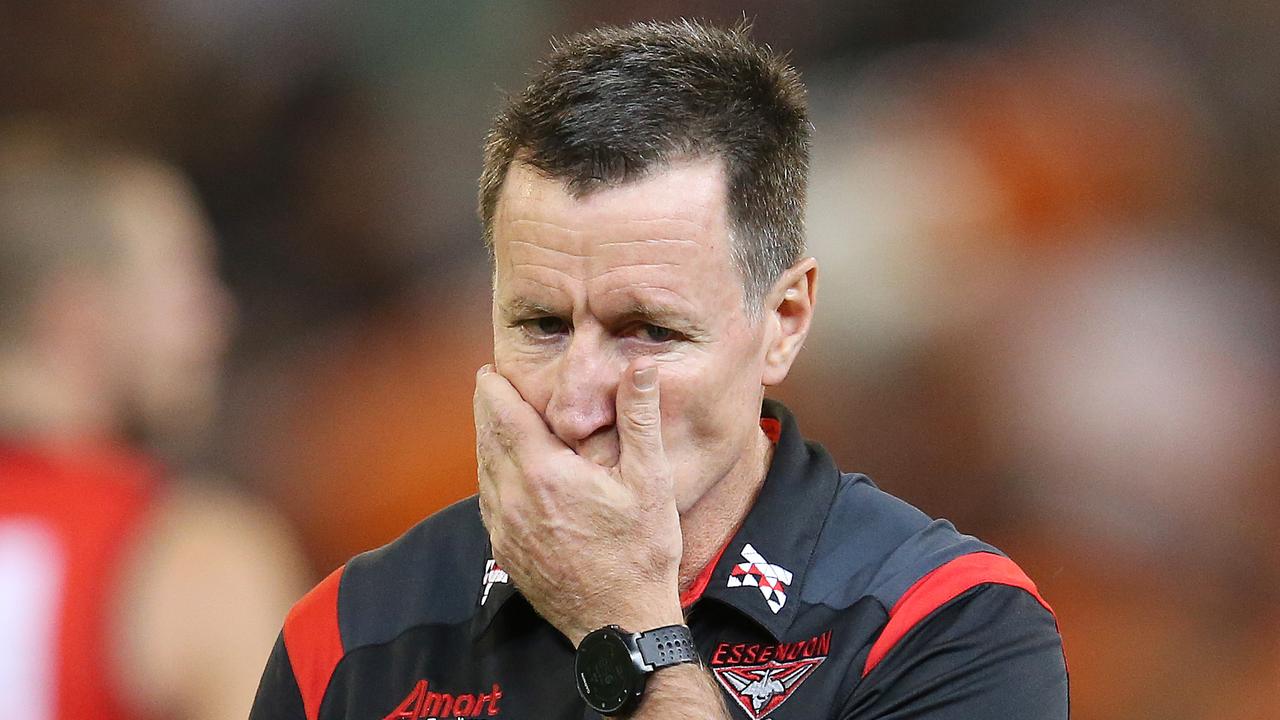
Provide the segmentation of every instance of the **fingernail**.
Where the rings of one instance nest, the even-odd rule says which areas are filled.
[[[651,366],[638,370],[634,373],[633,380],[636,389],[643,391],[653,388],[657,379],[657,366]]]
[[[478,369],[477,376],[482,376],[488,374],[493,371],[493,366],[490,364],[485,364]]]

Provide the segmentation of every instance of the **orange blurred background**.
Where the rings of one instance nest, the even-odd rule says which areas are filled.
[[[755,37],[789,53],[809,84],[815,135],[809,223],[810,248],[822,264],[818,326],[794,375],[778,394],[848,471],[868,472],[884,488],[1000,546],[1027,569],[1059,613],[1071,674],[1076,719],[1271,719],[1280,707],[1280,129],[1280,4],[1255,2],[1001,2],[676,2],[374,3],[147,0],[93,4],[0,2],[0,116],[48,119],[171,161],[191,175],[217,230],[222,271],[239,304],[239,327],[217,431],[189,460],[224,470],[284,512],[299,532],[317,578],[353,554],[388,541],[428,513],[475,490],[470,401],[474,370],[490,357],[487,262],[473,208],[483,133],[505,90],[515,90],[554,34],[649,17],[755,18]]]

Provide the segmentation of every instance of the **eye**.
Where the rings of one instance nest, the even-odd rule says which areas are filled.
[[[640,330],[642,337],[650,342],[657,343],[662,343],[667,342],[675,338],[676,333],[668,328],[647,323],[641,326]]]
[[[553,316],[543,316],[520,321],[520,325],[526,332],[535,337],[548,338],[565,333],[568,329],[568,325],[563,319]]]

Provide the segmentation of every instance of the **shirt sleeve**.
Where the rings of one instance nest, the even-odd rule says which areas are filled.
[[[1028,720],[1065,720],[1068,716],[1068,674],[1055,618],[1029,592],[1009,585],[981,584],[940,607],[907,633],[859,683],[848,699],[839,717],[843,720],[965,720],[977,718],[1016,718]]]
[[[257,691],[254,703],[248,720],[305,720],[305,712],[300,690],[293,671],[285,645],[283,633],[278,637],[268,661]]]

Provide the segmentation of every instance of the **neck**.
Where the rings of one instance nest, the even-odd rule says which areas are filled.
[[[679,569],[679,587],[682,594],[688,590],[705,567],[714,559],[741,524],[752,507],[763,484],[772,459],[773,445],[763,431],[757,431],[743,462],[737,464],[731,472],[718,482],[681,516],[683,551]]]

